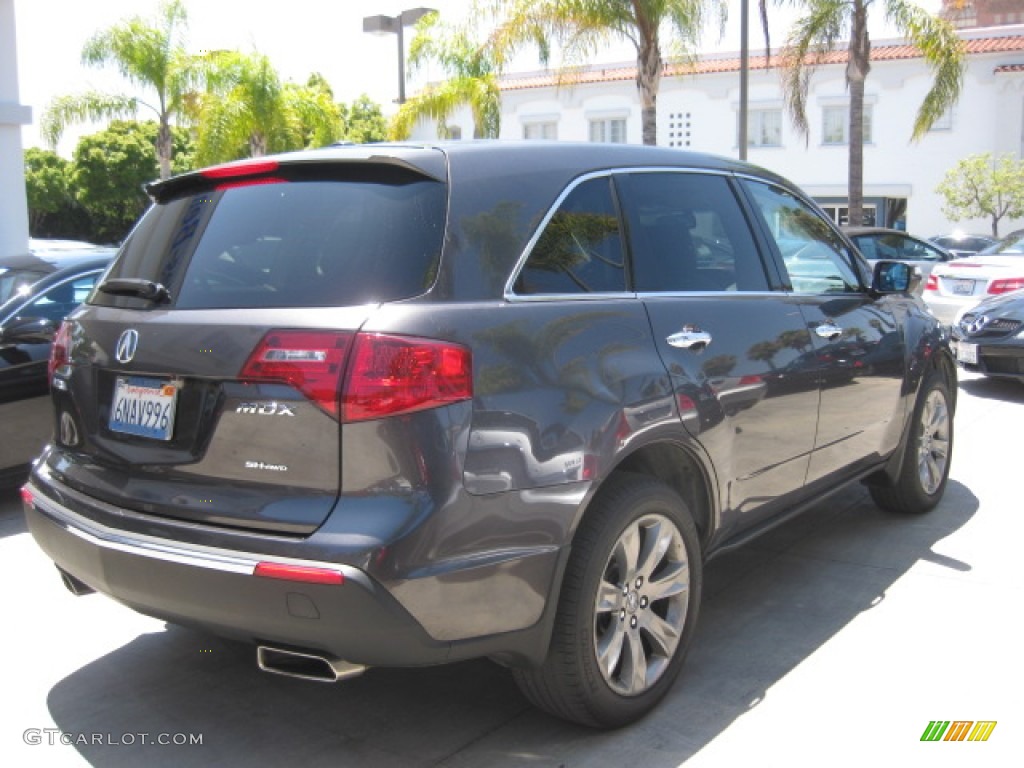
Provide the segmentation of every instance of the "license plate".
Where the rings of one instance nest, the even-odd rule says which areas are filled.
[[[977,364],[978,358],[977,350],[979,345],[963,342],[962,341],[957,344],[956,355],[959,362],[970,364]]]
[[[139,377],[117,377],[108,427],[113,431],[167,441],[172,438],[178,387],[162,379]]]
[[[952,282],[952,293],[956,295],[972,295],[974,290],[974,280],[959,279]]]

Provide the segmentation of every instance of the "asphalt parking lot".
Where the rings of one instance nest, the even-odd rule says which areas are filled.
[[[880,765],[1021,766],[1024,753],[1024,622],[1017,616],[1024,602],[1022,443],[1024,432],[1024,386],[962,374],[951,482],[942,505],[923,518],[900,518],[877,511],[864,489],[855,486],[745,548],[713,561],[706,570],[705,599],[694,647],[676,687],[653,714],[634,726],[606,734],[565,724],[529,708],[504,670],[486,661],[415,670],[374,669],[356,680],[330,685],[280,678],[257,671],[254,649],[142,617],[99,595],[75,598],[63,588],[53,567],[26,533],[17,492],[0,493],[0,569],[4,614],[0,636],[0,766],[195,766],[447,766],[643,766],[848,766]],[[922,734],[932,721],[996,721],[986,742],[921,742]]]

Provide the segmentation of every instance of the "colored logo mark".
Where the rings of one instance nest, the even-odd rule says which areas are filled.
[[[997,724],[997,721],[930,721],[920,740],[925,741],[987,741]]]

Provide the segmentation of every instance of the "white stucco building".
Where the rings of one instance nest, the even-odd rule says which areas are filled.
[[[8,256],[27,252],[29,232],[21,139],[21,126],[31,122],[31,110],[20,103],[18,83],[15,38],[15,21],[13,0],[0,0],[0,204],[0,256]]]
[[[916,49],[899,40],[873,41],[871,71],[866,82],[864,172],[864,201],[878,223],[896,224],[925,237],[957,229],[989,233],[990,221],[948,222],[935,189],[947,170],[966,155],[987,152],[1020,156],[1024,148],[1024,25],[961,30],[968,51],[964,85],[959,103],[919,142],[910,141],[916,111],[931,84],[930,73]],[[766,69],[763,56],[752,55],[749,83],[749,161],[777,172],[798,183],[838,219],[845,215],[848,150],[845,138],[849,98],[845,82],[845,52],[840,53],[813,74],[806,108],[811,133],[805,138],[797,133],[783,106],[778,68]],[[502,81],[502,139],[538,138],[585,141],[641,142],[641,111],[632,64],[613,64],[591,67],[571,85],[560,85],[552,71],[508,76]],[[734,53],[701,57],[690,72],[671,66],[662,80],[658,100],[658,145],[681,147],[735,157],[738,153],[739,59]],[[472,136],[472,117],[467,109],[449,121],[465,137]],[[436,136],[434,125],[422,124],[414,135],[427,140]],[[1000,223],[1001,234],[1024,225],[1024,220]]]

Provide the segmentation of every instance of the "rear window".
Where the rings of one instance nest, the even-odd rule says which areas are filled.
[[[153,205],[127,241],[108,278],[140,278],[161,283],[171,292],[173,306],[182,309],[339,306],[388,301],[419,295],[429,288],[435,276],[443,238],[446,188],[443,184],[399,169],[384,168],[370,179],[364,168],[356,179],[235,184]],[[143,307],[150,304],[135,297],[116,296],[97,291],[90,302],[110,306]]]

